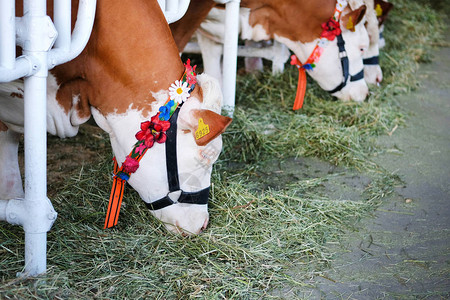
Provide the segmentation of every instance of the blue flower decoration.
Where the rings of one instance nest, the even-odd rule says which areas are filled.
[[[167,121],[170,117],[170,108],[166,106],[161,106],[159,109],[160,113],[160,117],[159,115],[160,120]]]
[[[174,106],[175,103],[174,100],[170,100],[166,105],[162,106],[159,108],[160,114],[159,119],[165,121],[169,120],[170,119],[170,115],[171,107]]]
[[[309,70],[309,71],[313,70],[313,65],[309,64],[305,64],[301,67],[305,69],[305,70]]]
[[[127,174],[123,172],[118,172],[120,173],[116,174],[117,177],[123,180],[128,181],[130,176]]]

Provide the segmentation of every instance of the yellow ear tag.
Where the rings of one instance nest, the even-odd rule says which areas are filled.
[[[197,140],[210,133],[209,125],[205,124],[202,118],[199,118],[198,123],[198,128],[195,132],[195,136],[196,140]]]
[[[352,21],[352,17],[350,15],[349,17],[346,28],[349,30],[354,31],[354,25]]]
[[[378,17],[382,16],[382,12],[383,12],[381,7],[380,4],[377,4],[375,9],[376,13],[377,18]]]

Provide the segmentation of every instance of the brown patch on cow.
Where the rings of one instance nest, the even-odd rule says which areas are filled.
[[[75,111],[80,119],[87,119],[91,116],[90,110],[89,101],[92,91],[87,81],[77,78],[76,79],[63,82],[60,86],[57,92],[56,97],[58,102],[64,109],[67,114],[71,111]],[[74,96],[78,96],[78,100],[75,104],[73,101]]]
[[[282,1],[270,0],[242,0],[241,6],[250,8],[251,9],[249,22],[251,26],[261,25],[269,35],[270,38],[274,38],[275,34],[289,39],[294,41],[298,41],[303,43],[310,42],[319,37],[322,31],[321,24],[325,22],[332,16],[336,4],[336,0],[317,0],[313,1],[301,0],[286,0]]]
[[[232,121],[232,119],[228,117],[220,115],[212,111],[208,110],[204,110],[194,109],[191,113],[196,121],[196,125],[193,130],[191,130],[196,142],[200,146],[204,146],[225,131],[226,129]],[[197,139],[195,133],[198,128],[198,120],[202,117],[204,124],[209,125],[209,133]]]
[[[13,91],[10,95],[10,97],[14,98],[18,98],[23,99],[23,94],[18,93],[14,92]]]
[[[251,9],[249,22],[251,26],[261,25],[272,39],[275,34],[282,36],[294,41],[298,41],[304,43],[312,41],[321,36],[321,24],[327,21],[333,14],[336,4],[336,0],[316,0],[312,1],[304,0],[242,0],[240,6],[249,8]],[[181,52],[195,31],[199,28],[200,24],[205,18],[207,14],[213,6],[211,0],[193,0],[184,17],[170,26],[174,38]]]
[[[191,0],[188,9],[183,17],[179,20],[169,25],[174,39],[178,48],[179,52],[182,52],[184,48],[194,33],[199,27],[202,22],[206,17],[210,10],[215,6],[215,2],[211,0]]]
[[[191,97],[196,97],[202,104],[203,100],[203,91],[201,87],[197,84],[196,85],[194,89],[191,93]]]
[[[7,125],[5,124],[1,121],[0,122],[0,131],[7,131],[8,129]]]

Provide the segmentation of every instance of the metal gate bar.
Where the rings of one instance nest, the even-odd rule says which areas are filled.
[[[25,199],[0,200],[0,219],[9,223],[22,226],[25,232],[25,264],[23,276],[36,276],[46,271],[46,252],[47,234],[56,218],[57,214],[47,196],[46,147],[47,136],[46,119],[47,97],[47,80],[48,70],[59,64],[69,61],[81,53],[88,41],[94,20],[96,0],[80,0],[76,24],[72,36],[70,27],[71,13],[71,0],[56,0],[54,10],[55,22],[60,34],[55,48],[51,49],[58,35],[53,23],[46,13],[46,0],[23,0],[24,16],[19,18],[15,18],[15,0],[0,0],[0,82],[7,82],[24,77],[24,137],[25,159]],[[23,56],[16,59],[15,47],[17,43],[23,50]]]

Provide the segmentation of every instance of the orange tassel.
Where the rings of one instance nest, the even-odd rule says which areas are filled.
[[[296,95],[294,103],[293,110],[298,110],[298,109],[302,108],[305,94],[306,90],[306,84],[307,82],[306,77],[306,73],[304,69],[305,68],[300,67],[299,69],[298,67],[299,73],[298,83]]]
[[[124,192],[124,188],[126,183],[126,181],[120,178],[114,177],[113,184],[108,205],[107,213],[105,221],[104,229],[113,227],[113,226],[117,225],[119,214]],[[118,173],[119,168],[116,160],[114,156],[114,173]]]

